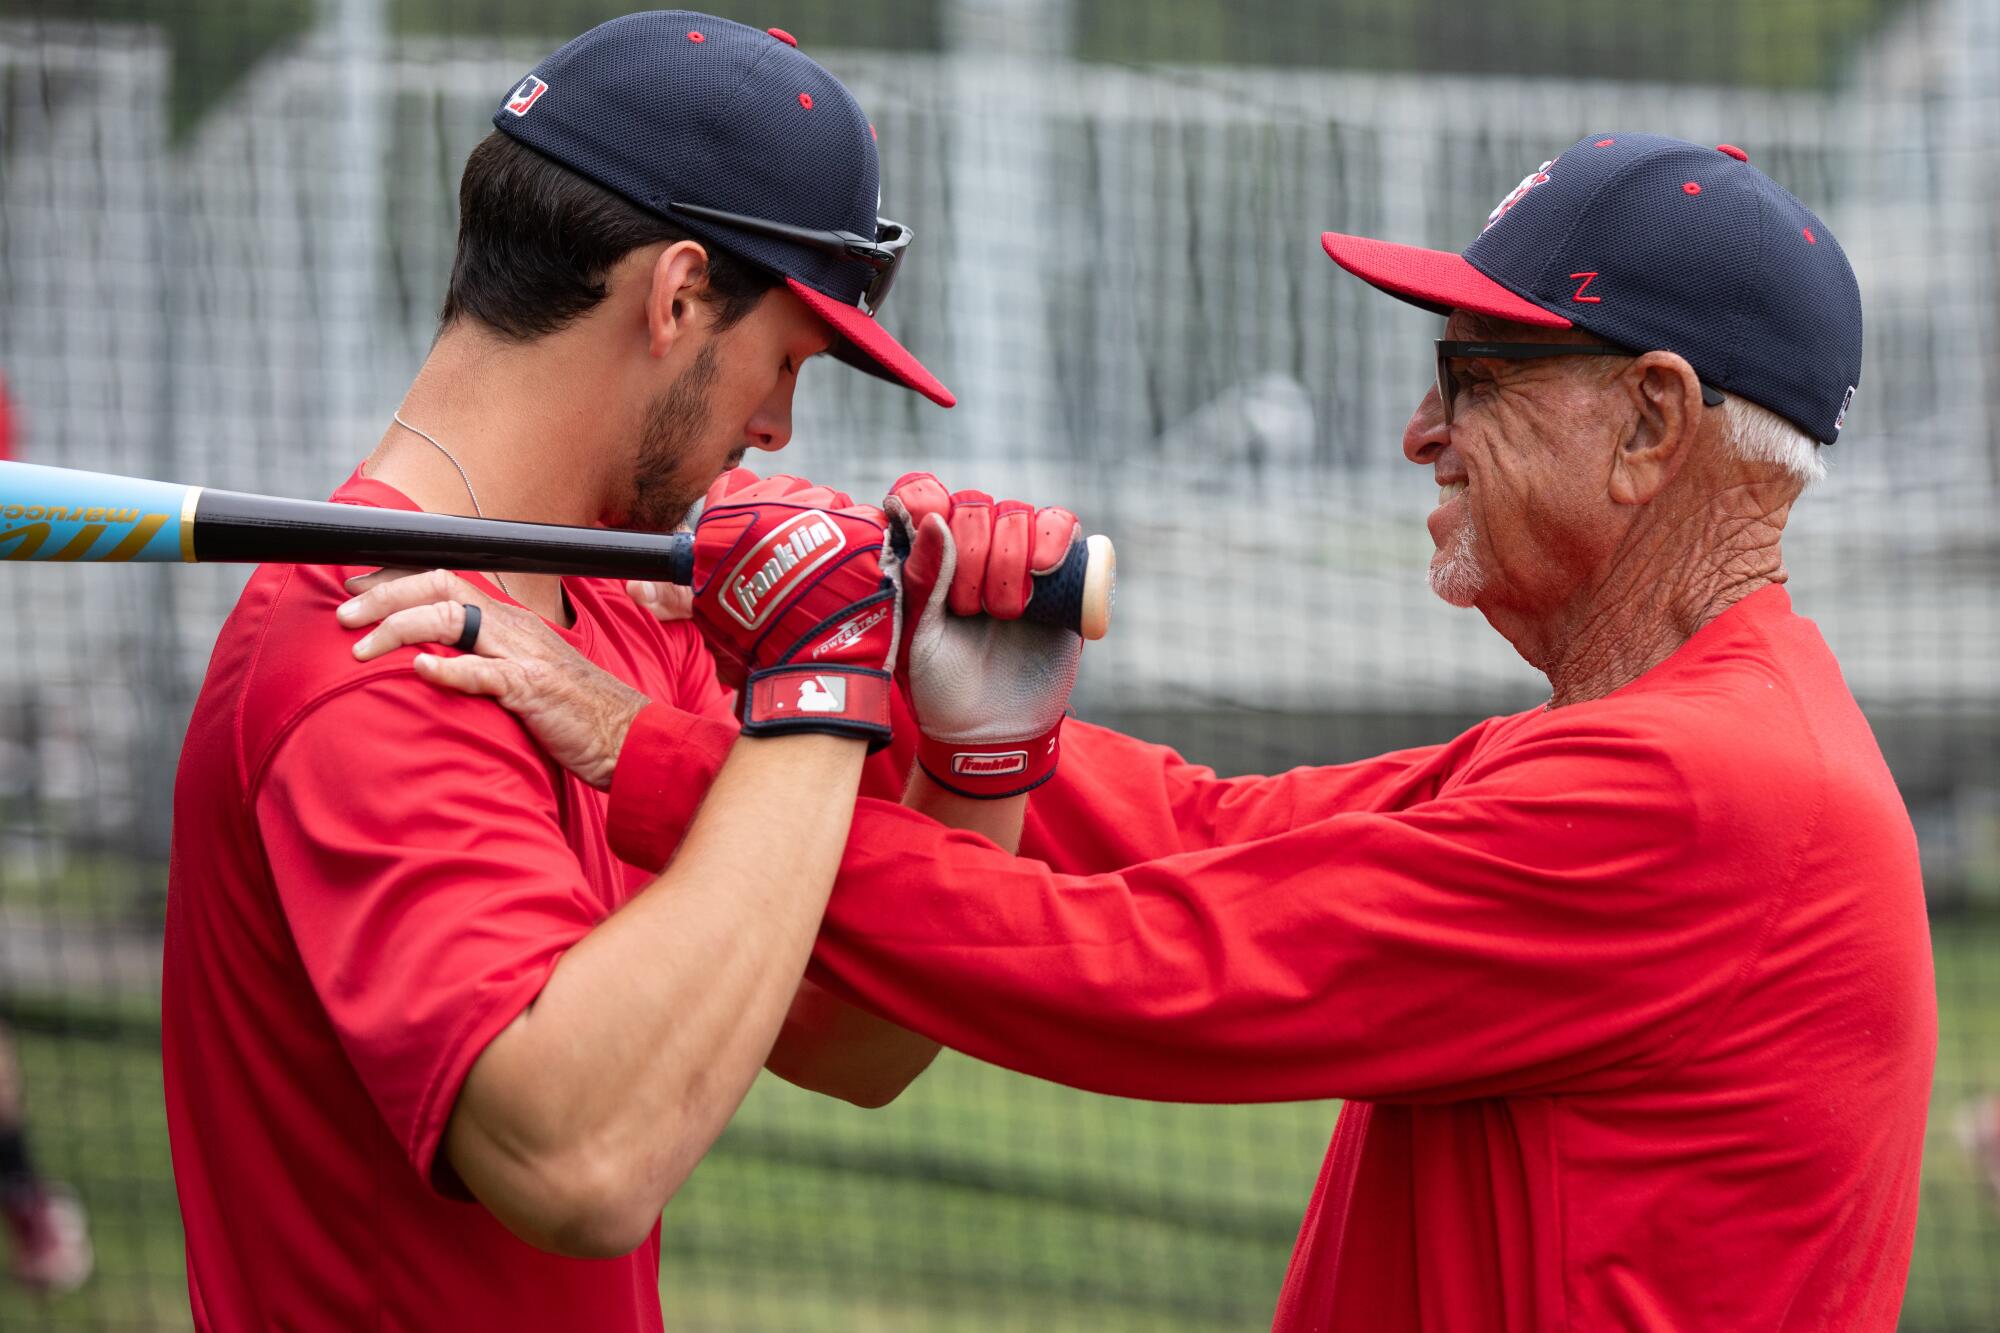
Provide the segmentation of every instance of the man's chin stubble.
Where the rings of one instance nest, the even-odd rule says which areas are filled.
[[[672,477],[640,480],[633,509],[625,526],[635,530],[664,533],[679,529],[707,489],[691,494],[676,485]]]
[[[646,422],[639,451],[630,526],[647,531],[669,531],[680,526],[697,501],[707,492],[707,482],[698,488],[682,486],[679,479],[685,463],[694,452],[699,431],[709,417],[709,392],[717,377],[716,347],[712,342],[704,347],[692,365],[653,403]]]
[[[730,456],[722,469],[696,494],[676,494],[668,507],[655,507],[651,515],[662,524],[654,530],[673,531],[685,527],[688,517],[705,497],[715,481],[740,465],[747,450],[739,450]]]

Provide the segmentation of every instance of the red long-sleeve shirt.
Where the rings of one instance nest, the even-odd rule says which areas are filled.
[[[1102,1093],[1193,1102],[1347,1097],[1275,1316],[1278,1330],[1893,1329],[1908,1268],[1936,1031],[1934,986],[1914,835],[1876,744],[1817,630],[1773,587],[1741,601],[1642,678],[1598,701],[1482,722],[1449,744],[1267,778],[1221,780],[1167,752],[1080,723],[1067,729],[1062,773],[1033,796],[1021,859],[885,802],[863,798],[815,957],[815,976],[900,1022],[992,1063]],[[633,730],[614,784],[609,829],[621,856],[657,865],[678,837],[729,742],[729,727],[656,708]]]

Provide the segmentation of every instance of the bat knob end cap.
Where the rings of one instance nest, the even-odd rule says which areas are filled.
[[[1078,630],[1084,639],[1092,641],[1101,639],[1108,633],[1116,584],[1116,561],[1115,550],[1109,538],[1100,533],[1087,537],[1087,561]]]

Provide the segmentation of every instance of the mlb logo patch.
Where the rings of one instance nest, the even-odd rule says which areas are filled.
[[[839,675],[823,675],[807,678],[800,683],[797,706],[802,713],[840,713],[846,710],[846,680]]]
[[[516,116],[525,116],[535,103],[547,90],[548,85],[538,77],[531,75],[524,78],[511,92],[503,105],[506,111]]]

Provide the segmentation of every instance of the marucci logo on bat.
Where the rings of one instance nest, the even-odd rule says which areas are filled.
[[[12,561],[84,561],[117,562],[132,560],[172,518],[166,513],[143,514],[137,509],[80,506],[11,504],[0,508],[0,520],[28,520],[19,526],[0,529],[0,559]],[[113,527],[133,526],[107,550],[93,555],[92,551]],[[62,528],[64,539],[47,554],[42,550],[58,532],[56,524],[77,524],[76,529]]]
[[[46,520],[56,522],[115,523],[130,523],[138,520],[140,513],[138,509],[53,505],[24,505],[16,503],[0,507],[0,518],[13,519]]]
[[[845,536],[837,526],[818,512],[806,512],[779,525],[752,547],[725,579],[723,605],[727,613],[745,629],[760,629],[772,607],[781,603],[785,595],[844,548]]]

